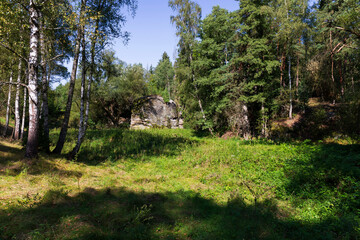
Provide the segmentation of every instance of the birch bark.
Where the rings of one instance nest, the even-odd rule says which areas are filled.
[[[69,89],[67,103],[63,121],[58,141],[53,153],[58,154],[60,154],[63,148],[65,142],[68,129],[68,126],[70,115],[75,84],[77,70],[79,57],[80,53],[80,48],[82,37],[83,25],[84,25],[83,21],[83,17],[85,13],[86,0],[82,0],[81,5],[80,17],[79,22],[78,31],[76,41],[72,71],[69,84]]]
[[[40,62],[42,73],[42,107],[43,129],[43,142],[44,140],[43,146],[46,152],[48,153],[50,152],[49,145],[49,120],[48,115],[49,111],[48,106],[48,77],[47,70],[46,51],[45,42],[44,27],[44,23],[45,22],[41,21],[40,28],[40,42],[41,60],[41,64]]]
[[[29,70],[29,78],[28,82],[29,96],[29,118],[28,139],[27,141],[25,157],[30,158],[36,157],[38,152],[38,130],[39,126],[38,95],[38,58],[39,50],[38,48],[40,35],[39,30],[39,11],[33,0],[30,0],[29,12],[30,14],[30,27],[31,31],[30,40]]]
[[[79,129],[78,133],[78,137],[76,145],[71,152],[68,157],[69,159],[73,159],[75,157],[79,150],[83,139],[85,135],[84,118],[84,114],[85,94],[86,74],[86,48],[85,35],[83,30],[82,32],[82,65],[81,84],[81,95],[80,110]]]
[[[94,70],[95,58],[95,49],[96,45],[97,37],[96,33],[98,32],[99,24],[99,20],[97,20],[95,27],[93,38],[91,42],[91,56],[90,71],[90,75],[88,81],[86,97],[86,103],[84,117],[83,124],[81,124],[82,120],[81,114],[83,113],[81,111],[80,120],[80,125],[79,130],[78,139],[77,143],[69,157],[72,160],[79,151],[82,143],[85,137],[87,126],[89,114],[90,100],[91,88],[91,84],[93,80],[93,76],[95,69]],[[84,93],[85,89],[85,80],[86,72],[83,72],[82,77],[81,98],[81,109],[83,109],[84,108],[83,103],[85,99]],[[83,52],[82,56],[84,60],[85,58],[85,39],[83,39]],[[85,64],[85,62],[83,62],[83,67]]]
[[[5,137],[7,133],[8,128],[10,119],[10,112],[11,102],[12,84],[11,84],[13,80],[13,70],[11,70],[9,82],[10,82],[9,86],[7,102],[6,115],[6,120],[2,135]]]
[[[292,119],[292,113],[293,109],[292,100],[292,88],[291,71],[291,58],[289,55],[288,60],[288,67],[289,83],[289,88],[290,96],[289,103],[290,101],[289,114],[289,118]]]
[[[24,136],[25,123],[26,115],[27,99],[27,89],[25,86],[24,91],[23,105],[22,120],[20,134],[20,140],[22,140]],[[26,70],[25,79],[25,84],[27,83],[26,79],[28,79],[28,70]]]
[[[18,70],[17,83],[15,101],[15,121],[14,138],[15,140],[19,140],[20,138],[20,125],[21,121],[20,110],[20,88],[22,69],[22,61],[23,60],[19,59]]]

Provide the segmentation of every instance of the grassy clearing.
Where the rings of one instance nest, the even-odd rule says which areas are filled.
[[[43,154],[36,160],[30,162],[22,159],[23,151],[19,145],[0,140],[0,239],[360,239],[360,145],[294,143],[276,143],[268,141],[244,141],[236,139],[227,140],[198,137],[188,130],[170,130],[162,129],[141,131],[117,130],[90,131],[76,161],[67,161],[64,156],[50,156]],[[76,132],[70,132],[70,140],[65,147],[65,152],[69,152],[75,143]],[[54,143],[58,134],[54,132],[51,137]]]

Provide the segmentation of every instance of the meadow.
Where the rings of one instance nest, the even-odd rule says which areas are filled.
[[[304,141],[300,142],[276,142],[268,140],[257,140],[245,141],[237,138],[227,139],[203,137],[189,130],[156,129],[137,131],[125,130],[89,130],[85,141],[75,161],[66,160],[66,154],[75,145],[76,131],[70,132],[63,155],[49,155],[41,153],[37,159],[27,160],[23,158],[24,151],[21,144],[0,139],[0,239],[360,239],[360,145],[347,141],[333,143]],[[52,131],[51,140],[55,143],[58,132]]]

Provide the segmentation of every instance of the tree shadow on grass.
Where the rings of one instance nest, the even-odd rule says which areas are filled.
[[[7,173],[8,174],[12,174],[16,172],[20,167],[24,154],[24,153],[23,149],[18,148],[3,144],[4,143],[0,142],[0,175]]]
[[[196,145],[198,142],[195,140],[181,136],[175,132],[160,133],[144,131],[124,130],[104,130],[98,131],[95,130],[87,132],[86,139],[82,145],[76,160],[91,165],[98,165],[106,160],[115,161],[122,158],[130,159],[136,161],[143,161],[155,156],[173,156],[179,154],[184,148]],[[75,143],[76,133],[72,132],[68,137],[68,142],[72,142]],[[73,146],[69,144],[64,151],[65,153],[71,151]]]
[[[5,137],[9,137],[12,136],[13,131],[13,127],[9,125],[6,132]],[[3,136],[3,134],[5,126],[3,126],[0,122],[0,135]]]
[[[212,200],[206,199],[191,191],[187,192],[183,191],[172,193],[141,193],[128,191],[124,189],[104,189],[99,191],[94,189],[86,189],[72,198],[64,192],[54,191],[49,191],[44,197],[31,199],[22,202],[21,206],[10,208],[5,211],[0,212],[0,239],[7,239],[356,239],[356,232],[352,227],[333,219],[327,219],[321,222],[311,223],[312,222],[303,223],[287,218],[271,201],[250,205],[245,204],[240,198],[236,198],[224,205],[219,205]]]
[[[360,182],[360,145],[323,144],[319,146],[315,145],[309,146],[305,146],[301,151],[306,151],[309,149],[314,148],[311,158],[303,159],[296,159],[289,163],[285,172],[291,180],[288,185],[288,191],[300,194],[303,192],[311,189],[314,193],[319,192],[319,188],[323,186],[331,189],[335,188],[339,189],[343,187],[344,181],[349,181]]]
[[[52,157],[47,155],[41,154],[41,156],[36,159],[31,160],[24,158],[24,149],[22,149],[15,147],[4,145],[0,141],[0,175],[12,176],[16,176],[22,172],[22,171],[26,170],[27,174],[34,175],[40,175],[44,173],[49,173],[58,175],[63,176],[70,176],[81,177],[81,172],[61,169],[56,166],[53,162]]]
[[[19,159],[20,156],[23,156],[23,151],[22,149],[9,146],[5,145],[0,142],[0,164],[4,164],[10,161],[16,160]]]
[[[291,196],[294,205],[304,205],[306,202],[314,204],[320,209],[318,214],[325,216],[332,216],[338,219],[348,219],[347,224],[360,226],[360,221],[359,215],[360,211],[360,145],[351,145],[326,144],[322,145],[304,146],[303,152],[314,147],[311,158],[299,159],[294,159],[286,166],[285,173],[289,181],[283,186],[287,196]],[[353,239],[360,239],[359,234],[358,237]]]

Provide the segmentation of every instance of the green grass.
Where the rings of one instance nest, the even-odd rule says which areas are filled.
[[[153,129],[142,131],[118,130],[89,131],[76,161],[66,161],[66,155],[75,144],[76,132],[71,131],[62,156],[40,155],[38,159],[32,161],[22,160],[23,151],[20,146],[0,140],[0,239],[360,239],[360,146],[353,144],[276,143],[269,141],[244,141],[237,139],[228,140],[198,137],[188,130]],[[58,132],[53,132],[50,139],[55,143]]]

